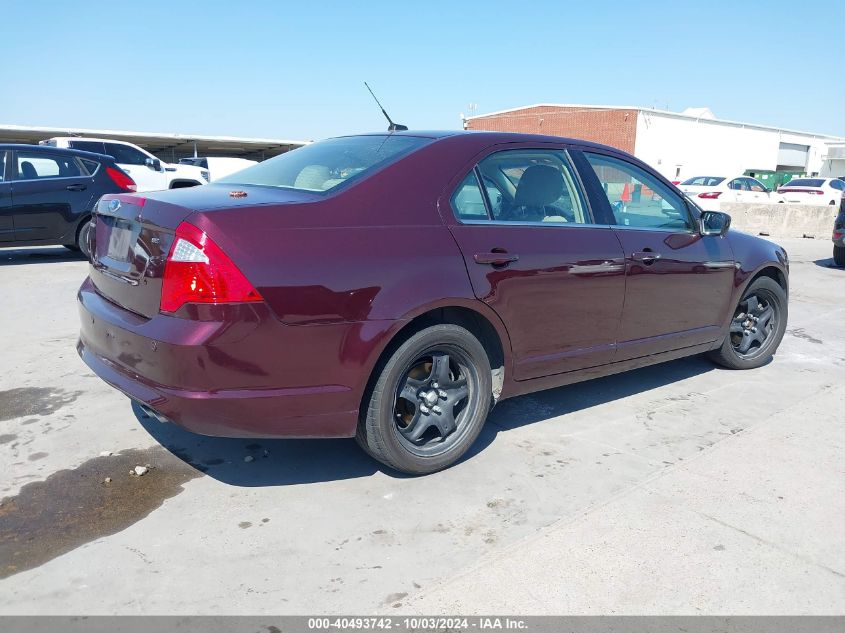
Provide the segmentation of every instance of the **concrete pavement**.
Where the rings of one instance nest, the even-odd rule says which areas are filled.
[[[385,471],[359,451],[353,441],[247,441],[199,437],[146,418],[123,397],[92,375],[76,356],[75,292],[85,275],[86,263],[57,249],[0,250],[0,287],[9,301],[0,313],[5,355],[0,370],[0,602],[1,614],[485,613],[653,613],[820,614],[845,612],[845,501],[845,434],[841,421],[845,368],[845,270],[829,268],[830,243],[822,240],[782,240],[793,260],[789,331],[774,362],[754,372],[730,372],[697,357],[507,401],[496,408],[473,452],[456,467],[426,478],[405,478]],[[154,468],[144,477],[130,477],[128,469],[147,463]]]

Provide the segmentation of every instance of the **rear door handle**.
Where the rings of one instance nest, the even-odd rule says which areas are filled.
[[[507,252],[487,252],[485,253],[475,253],[474,258],[475,262],[479,264],[484,264],[496,266],[503,266],[516,261],[519,259],[518,255],[506,253]]]
[[[636,261],[640,261],[647,265],[653,264],[656,260],[660,259],[661,255],[658,253],[650,251],[644,251],[642,252],[636,252],[632,253],[632,259]]]
[[[71,184],[66,187],[66,190],[71,191],[83,191],[87,189],[87,186],[83,184]]]

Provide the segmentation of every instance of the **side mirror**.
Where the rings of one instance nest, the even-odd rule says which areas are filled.
[[[145,165],[149,168],[155,171],[161,171],[161,162],[159,159],[151,158],[147,158],[145,161]]]
[[[731,224],[731,217],[726,213],[711,211],[702,211],[700,218],[700,234],[703,236],[710,236],[717,235],[721,236],[726,234]]]

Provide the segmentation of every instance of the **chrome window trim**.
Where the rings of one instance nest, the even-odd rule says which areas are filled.
[[[503,226],[539,227],[558,228],[605,228],[610,229],[617,228],[611,225],[559,222],[537,222],[515,221],[483,220],[470,220],[466,221],[458,221],[463,225]]]
[[[642,231],[666,233],[687,234],[695,235],[701,233],[693,228],[687,229],[675,229],[664,227],[637,227],[622,225],[610,225],[615,229],[635,231]]]
[[[83,178],[89,178],[92,176],[82,175],[77,176],[48,176],[40,177],[35,179],[23,178],[16,178],[11,181],[6,182],[13,182],[17,183],[22,182],[40,182],[50,180],[50,181],[61,180],[67,180]]]

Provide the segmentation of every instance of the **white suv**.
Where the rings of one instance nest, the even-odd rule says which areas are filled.
[[[163,162],[145,150],[131,143],[109,139],[81,137],[55,137],[39,142],[42,145],[82,150],[112,156],[119,167],[129,174],[136,183],[138,192],[188,187],[205,184],[210,180],[208,171],[192,165],[170,164]]]

